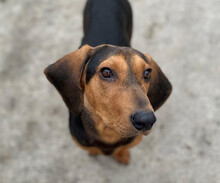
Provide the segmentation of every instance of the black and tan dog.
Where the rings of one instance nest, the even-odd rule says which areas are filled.
[[[74,140],[79,146],[88,151],[92,155],[100,154],[111,155],[118,161],[125,164],[129,162],[129,153],[128,149],[134,146],[140,142],[143,135],[149,134],[152,126],[156,120],[154,113],[166,100],[171,92],[172,88],[170,83],[154,60],[147,54],[143,54],[129,47],[132,29],[132,14],[130,5],[127,0],[88,0],[84,12],[84,37],[80,49],[70,53],[45,69],[45,73],[48,79],[56,88],[61,95],[69,110],[70,115],[69,120],[69,127]]]

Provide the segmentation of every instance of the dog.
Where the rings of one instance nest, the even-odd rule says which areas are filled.
[[[111,155],[119,162],[123,164],[128,164],[130,159],[129,148],[138,144],[141,140],[143,135],[148,135],[152,127],[156,120],[154,113],[166,100],[169,96],[172,90],[172,85],[154,60],[148,54],[144,54],[130,47],[130,41],[132,33],[132,12],[130,4],[127,0],[88,0],[84,10],[84,22],[83,20],[84,35],[80,49],[68,54],[56,62],[48,66],[44,72],[49,81],[54,85],[62,97],[69,111],[69,126],[71,134],[75,143],[91,155],[103,154],[106,155]]]

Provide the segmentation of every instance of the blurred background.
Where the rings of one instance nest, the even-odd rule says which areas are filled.
[[[149,53],[161,67],[173,85],[173,93],[164,106],[156,112],[157,122],[149,136],[145,137],[141,144],[131,150],[132,159],[129,166],[118,165],[112,158],[103,156],[89,157],[86,152],[77,147],[73,142],[69,134],[68,123],[68,111],[60,96],[53,86],[49,83],[43,73],[44,68],[68,53],[79,48],[82,36],[82,13],[86,0],[0,0],[0,183],[33,183],[37,182],[44,183],[135,183],[220,183],[220,45],[220,0],[179,0],[130,0],[133,10],[133,17],[134,23],[132,41],[132,47],[144,53]]]

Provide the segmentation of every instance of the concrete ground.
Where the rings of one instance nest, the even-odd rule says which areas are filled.
[[[112,158],[101,156],[94,158],[88,156],[86,152],[77,147],[73,142],[69,134],[67,109],[58,93],[46,79],[43,73],[44,67],[79,47],[82,36],[82,10],[86,0],[0,0],[0,183],[85,183],[220,183],[220,30],[220,0],[186,0],[182,1],[170,0],[131,0],[134,16],[134,25],[132,41],[133,47],[141,51],[150,53],[163,69],[173,85],[173,92],[168,101],[156,114],[158,120],[151,134],[143,140],[141,144],[131,150],[132,158],[130,165],[124,166],[117,164]]]

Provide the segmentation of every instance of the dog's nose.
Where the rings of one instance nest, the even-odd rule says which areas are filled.
[[[132,115],[131,116],[131,120],[134,126],[137,130],[141,130],[143,131],[150,130],[155,122],[156,122],[156,118],[153,112],[143,112],[139,111],[137,112]]]

